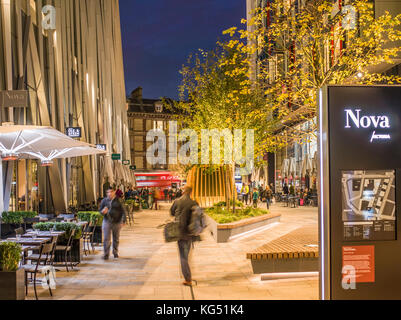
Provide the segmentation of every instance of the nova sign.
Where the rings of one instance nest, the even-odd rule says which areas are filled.
[[[361,128],[366,129],[373,129],[370,141],[371,143],[375,140],[390,140],[391,136],[386,133],[377,133],[376,130],[390,129],[390,122],[388,116],[373,116],[361,115],[361,109],[352,110],[350,109],[345,109],[346,117],[346,124],[345,128],[349,130],[353,126],[359,129]]]

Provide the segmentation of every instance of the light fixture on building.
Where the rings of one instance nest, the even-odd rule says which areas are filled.
[[[360,71],[360,72],[357,73],[357,77],[358,79],[362,79],[364,77],[364,73]]]
[[[51,160],[42,160],[41,162],[41,166],[44,167],[51,167],[53,165],[53,161]]]
[[[10,153],[8,154],[3,154],[2,156],[2,160],[5,161],[15,161],[19,159],[18,155],[16,154]]]

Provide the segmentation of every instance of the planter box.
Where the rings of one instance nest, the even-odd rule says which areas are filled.
[[[72,249],[71,254],[73,263],[78,264],[82,261],[83,253],[83,245],[81,239],[74,239],[72,243]],[[61,252],[56,252],[55,259],[55,263],[60,264],[64,264],[65,260],[64,252],[59,251]],[[69,259],[69,256],[67,256],[67,259]]]
[[[22,227],[18,224],[1,224],[1,239],[5,239],[10,237],[14,237],[15,235],[15,229]]]
[[[94,234],[94,240],[93,240],[95,244],[101,244],[103,243],[102,226],[96,226]]]
[[[25,271],[21,269],[15,272],[0,272],[0,300],[25,300],[25,285],[24,281]]]
[[[245,233],[268,225],[277,222],[279,222],[281,218],[281,214],[266,214],[266,215],[253,218],[246,219],[239,221],[231,223],[225,224],[218,224],[217,222],[207,215],[207,219],[208,227],[212,235],[217,243],[224,243],[229,242],[232,237],[241,235]]]

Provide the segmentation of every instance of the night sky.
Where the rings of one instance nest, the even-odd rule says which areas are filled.
[[[190,53],[195,53],[200,48],[207,50],[213,49],[217,40],[223,38],[222,31],[233,26],[241,26],[240,20],[246,17],[246,0],[120,0],[121,21],[123,42],[126,87],[127,95],[134,89],[139,86],[143,87],[144,98],[153,98],[168,97],[178,99],[178,87],[181,82],[179,71]]]

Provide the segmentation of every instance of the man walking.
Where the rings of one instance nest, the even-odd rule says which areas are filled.
[[[104,217],[102,229],[103,229],[104,241],[104,254],[103,259],[108,261],[109,257],[111,244],[111,235],[113,238],[113,254],[116,259],[119,257],[119,243],[120,233],[122,225],[126,223],[126,213],[124,208],[120,201],[116,195],[116,190],[111,188],[107,190],[107,197],[102,200],[100,207],[100,212]]]
[[[179,225],[179,237],[178,244],[181,266],[182,273],[185,279],[183,285],[188,286],[192,286],[192,276],[189,264],[189,256],[191,248],[193,241],[199,240],[198,237],[194,237],[189,234],[188,226],[191,222],[192,210],[193,206],[197,205],[196,201],[191,199],[192,188],[189,186],[185,186],[184,189],[183,196],[175,201],[171,208],[171,215],[175,217]]]

